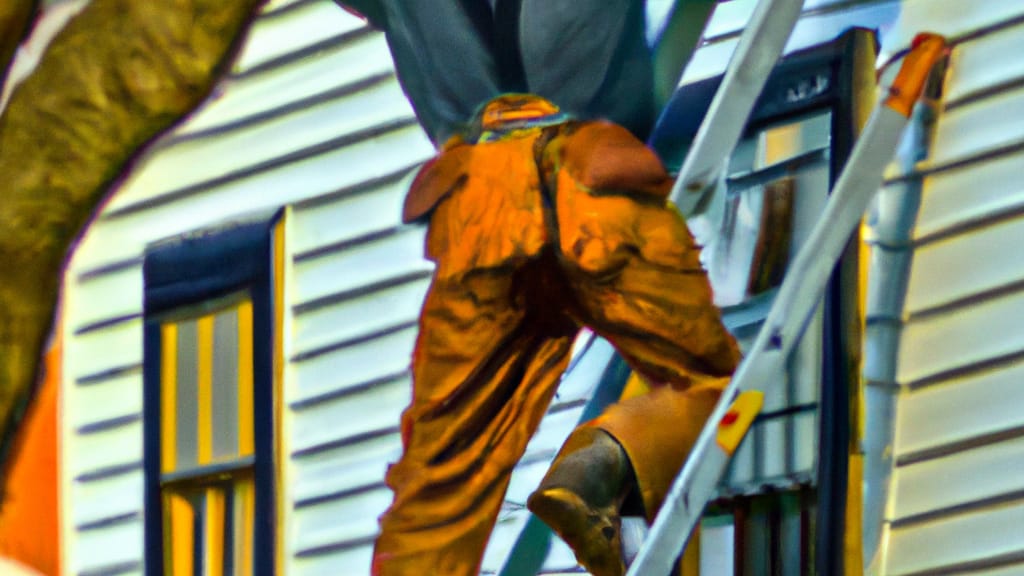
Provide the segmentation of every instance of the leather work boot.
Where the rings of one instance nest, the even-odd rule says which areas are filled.
[[[541,484],[528,500],[527,505],[530,510],[553,529],[574,551],[578,562],[595,576],[621,576],[626,572],[622,556],[620,507],[635,486],[631,466],[623,449],[609,434],[595,427],[583,427],[574,431],[566,441]]]

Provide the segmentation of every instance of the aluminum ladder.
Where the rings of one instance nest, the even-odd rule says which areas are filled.
[[[917,37],[888,93],[875,108],[833,189],[822,215],[789,268],[759,335],[708,420],[691,453],[675,481],[638,554],[629,568],[628,576],[656,576],[670,573],[677,557],[699,521],[726,469],[728,462],[761,409],[765,389],[783,380],[784,365],[823,295],[832,271],[877,190],[881,187],[885,168],[892,158],[916,102],[934,65],[946,53],[946,42],[941,36],[922,34]],[[712,181],[700,172],[687,172],[685,166],[699,164],[690,157],[701,152],[698,141],[687,158],[683,172],[693,180],[678,179],[674,195],[703,194],[699,186]],[[721,165],[725,156],[715,160],[710,154],[700,167]],[[710,136],[710,129],[703,124],[697,138]],[[689,207],[699,207],[700,197],[689,200]],[[719,147],[727,156],[732,147]]]

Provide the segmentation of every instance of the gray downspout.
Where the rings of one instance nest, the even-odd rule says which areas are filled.
[[[914,169],[929,156],[936,121],[940,110],[941,80],[945,75],[945,65],[940,63],[932,74],[923,99],[916,107],[895,161],[899,174],[913,174],[907,178],[899,178],[880,190],[868,215],[865,239],[870,247],[863,368],[865,413],[864,449],[863,550],[866,574],[879,574],[886,555],[886,512],[893,466],[893,450],[896,421],[896,405],[901,391],[896,375],[900,337],[904,323],[903,312],[914,249],[913,233],[921,201],[924,178]]]

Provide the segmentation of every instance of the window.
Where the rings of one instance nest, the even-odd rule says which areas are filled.
[[[280,221],[273,219],[230,226],[176,238],[150,247],[145,258],[145,338],[144,387],[146,507],[146,573],[150,576],[262,576],[274,573],[276,531],[275,399],[278,342],[282,240]]]
[[[767,392],[764,408],[731,463],[718,495],[702,522],[702,560],[720,562],[723,557],[737,574],[842,574],[848,456],[857,449],[852,414],[857,405],[860,329],[857,242],[853,242],[836,269],[824,300],[789,361],[785,383]],[[755,341],[789,262],[819,218],[831,186],[839,174],[874,98],[875,41],[872,32],[856,28],[827,44],[788,56],[772,73],[729,164],[723,188],[710,201],[706,212],[688,223],[705,250],[702,256],[725,322],[745,349]],[[660,122],[652,144],[670,166],[679,166],[721,79],[715,78],[686,86],[677,93]]]

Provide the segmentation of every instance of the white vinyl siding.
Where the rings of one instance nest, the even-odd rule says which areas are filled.
[[[945,0],[941,2],[904,2],[904,12],[895,31],[901,39],[910,38],[918,22],[921,30],[935,29],[955,39],[927,155],[906,177],[889,185],[885,193],[890,202],[912,201],[901,186],[907,181],[919,191],[920,203],[904,243],[880,240],[870,281],[876,285],[902,266],[906,268],[905,292],[885,295],[877,290],[868,317],[893,328],[887,335],[869,332],[868,347],[894,347],[893,366],[867,366],[868,375],[883,379],[874,384],[889,389],[895,400],[891,481],[875,568],[882,574],[966,573],[1005,574],[1024,572],[1024,417],[1020,411],[1024,341],[1019,320],[1024,314],[1023,277],[1019,243],[1023,231],[1024,186],[1018,178],[1024,163],[1024,69],[1016,56],[1024,47],[1024,4],[998,1],[979,8]]]

